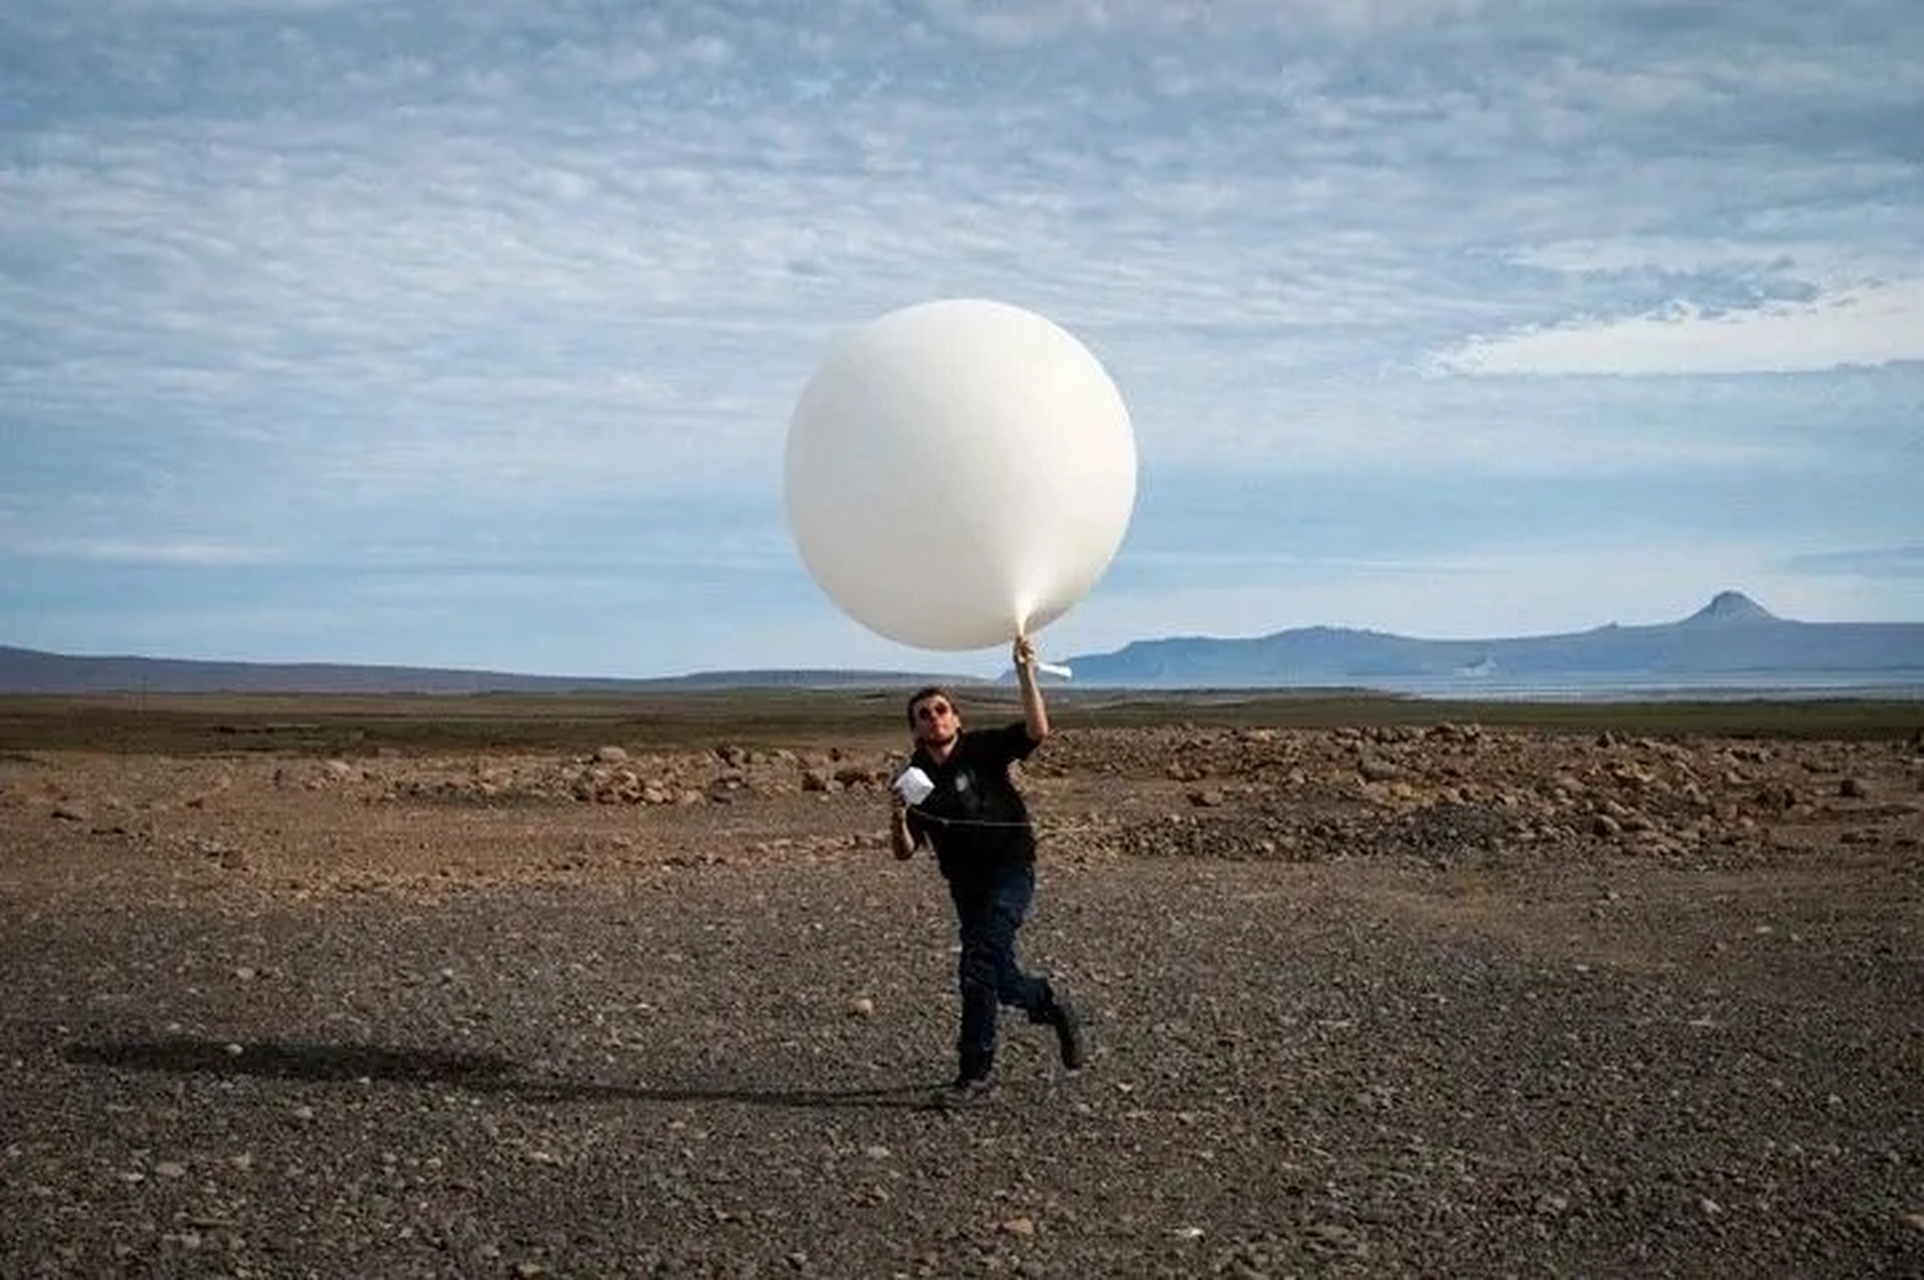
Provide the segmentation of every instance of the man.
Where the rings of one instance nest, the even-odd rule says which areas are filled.
[[[934,784],[928,795],[912,805],[895,789],[890,838],[895,857],[906,861],[921,845],[932,845],[955,908],[961,944],[958,977],[961,1000],[958,1073],[949,1100],[966,1103],[992,1088],[999,1005],[1022,1008],[1031,1023],[1054,1028],[1062,1063],[1070,1070],[1081,1068],[1085,1055],[1079,1016],[1073,1006],[1054,991],[1047,979],[1024,972],[1015,959],[1016,935],[1034,896],[1036,839],[1024,799],[1010,778],[1009,765],[1028,756],[1051,731],[1036,677],[1036,658],[1030,641],[1019,637],[1012,648],[1024,713],[1023,721],[994,729],[965,731],[954,699],[941,687],[922,688],[910,697],[907,710],[915,747],[911,762]]]

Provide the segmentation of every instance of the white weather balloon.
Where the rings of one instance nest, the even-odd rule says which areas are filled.
[[[822,589],[850,616],[885,637],[922,649],[959,650],[990,646],[1035,633],[1079,602],[1106,571],[1125,535],[1134,505],[1137,462],[1131,423],[1121,395],[1097,359],[1074,337],[1040,314],[982,299],[947,299],[894,310],[853,332],[831,349],[804,388],[791,418],[785,457],[785,494],[789,526],[805,564]]]

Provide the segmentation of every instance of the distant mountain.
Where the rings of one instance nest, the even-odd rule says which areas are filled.
[[[1682,625],[1746,624],[1784,621],[1740,591],[1726,590],[1718,593],[1698,612],[1683,620]]]
[[[674,677],[631,679],[526,675],[493,671],[337,664],[277,664],[166,659],[131,656],[76,656],[0,646],[0,694],[167,693],[485,694],[541,693],[624,694],[752,688],[905,687],[935,679],[957,684],[980,683],[968,677],[934,677],[918,673],[869,670],[782,670],[706,672]]]
[[[1668,624],[1624,627],[1613,624],[1580,633],[1464,641],[1418,639],[1365,630],[1309,626],[1246,639],[1179,637],[1134,642],[1114,652],[1069,657],[1074,686],[1149,688],[1364,688],[1475,693],[1499,687],[1692,685],[1754,683],[1762,688],[1829,682],[1924,687],[1924,623],[1808,623],[1780,619],[1740,592],[1725,590],[1688,618]],[[962,685],[984,683],[976,678],[878,670],[743,670],[646,679],[580,678],[469,670],[335,664],[268,664],[113,656],[74,656],[0,646],[0,694],[177,693],[483,694],[542,693],[623,694],[761,688],[905,687],[933,680]]]
[[[1067,657],[1076,684],[1139,687],[1430,687],[1459,684],[1467,694],[1490,682],[1631,684],[1729,682],[1753,676],[1762,684],[1784,685],[1800,677],[1823,680],[1857,677],[1866,683],[1924,684],[1924,623],[1806,623],[1779,618],[1739,591],[1723,591],[1693,615],[1673,623],[1628,627],[1612,624],[1580,633],[1462,641],[1417,639],[1367,630],[1309,627],[1242,639],[1183,637],[1134,642],[1114,652]]]

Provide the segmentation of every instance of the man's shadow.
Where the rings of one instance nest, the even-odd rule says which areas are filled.
[[[440,1084],[473,1093],[505,1095],[524,1101],[560,1103],[606,1101],[669,1102],[719,1102],[799,1108],[874,1108],[916,1110],[935,1107],[937,1082],[835,1090],[802,1089],[713,1088],[694,1085],[640,1086],[522,1075],[520,1064],[499,1055],[413,1047],[278,1040],[231,1042],[184,1036],[138,1037],[85,1041],[68,1046],[61,1055],[72,1064],[175,1074],[330,1082],[379,1081],[389,1083]]]

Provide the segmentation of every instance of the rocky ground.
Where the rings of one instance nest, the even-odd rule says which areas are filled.
[[[1671,740],[1440,725],[1419,729],[1066,729],[1033,761],[1025,779],[1044,828],[1043,888],[1024,952],[1088,1006],[1094,1058],[1066,1076],[1041,1035],[1010,1017],[997,1096],[959,1115],[929,1105],[949,1066],[955,1009],[947,906],[930,862],[894,863],[882,845],[882,784],[899,761],[879,744],[548,753],[170,756],[20,751],[0,763],[0,1275],[1548,1275],[1913,1276],[1924,1268],[1924,741]]]

